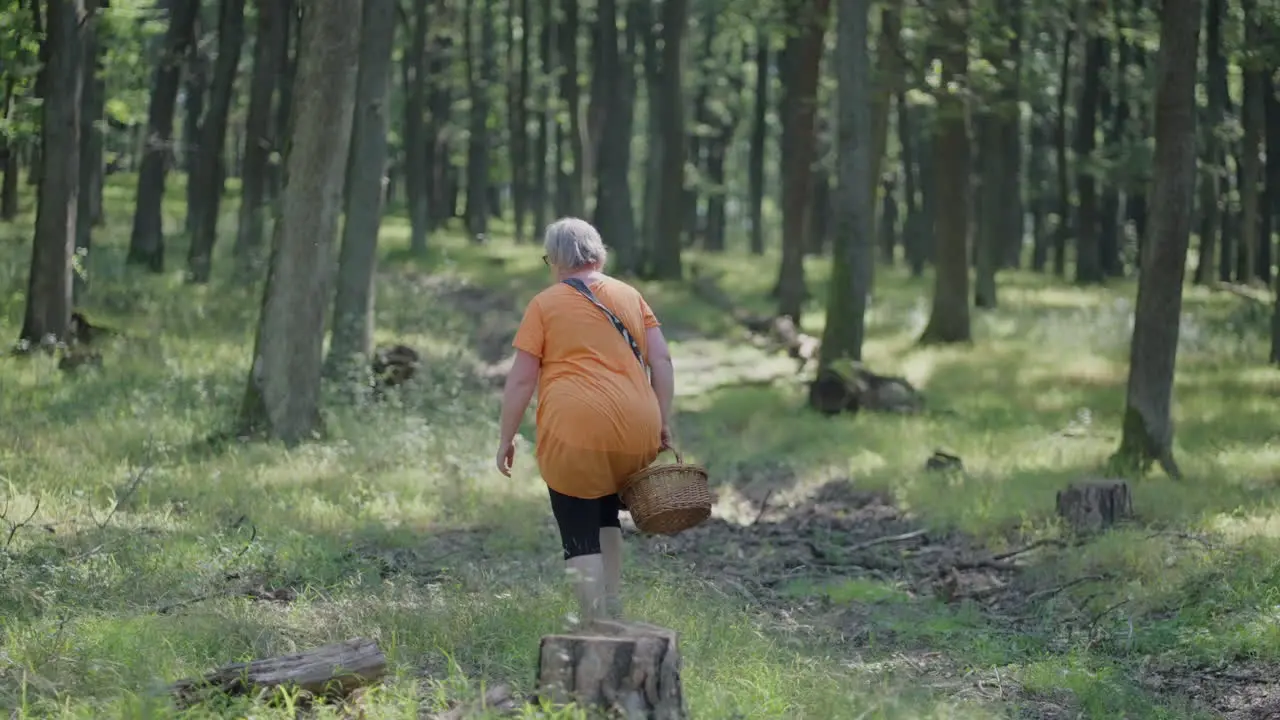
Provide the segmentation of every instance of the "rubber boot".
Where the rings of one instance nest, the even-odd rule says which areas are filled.
[[[600,529],[600,539],[603,563],[604,593],[604,614],[606,618],[614,620],[622,620],[622,606],[620,594],[621,586],[622,544],[622,537],[621,528],[608,527]]]
[[[604,582],[604,567],[602,554],[592,554],[573,557],[566,561],[567,571],[571,574],[580,610],[580,623],[585,626],[604,616],[605,587]]]

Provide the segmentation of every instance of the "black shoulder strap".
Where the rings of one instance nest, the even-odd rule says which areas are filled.
[[[611,323],[629,344],[635,356],[643,368],[645,364],[642,353],[636,341],[621,320],[597,299],[585,282],[578,278],[568,278],[562,282],[571,287],[581,294],[604,313]]]

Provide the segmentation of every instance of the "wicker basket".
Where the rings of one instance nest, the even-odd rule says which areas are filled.
[[[671,449],[676,459],[675,464],[654,464],[629,477],[626,486],[619,492],[638,529],[646,533],[672,535],[695,526],[709,517],[713,502],[708,485],[706,470],[698,465],[685,463],[678,451]]]

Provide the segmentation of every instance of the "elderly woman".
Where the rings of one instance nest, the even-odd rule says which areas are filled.
[[[669,351],[654,313],[636,288],[602,273],[607,251],[596,228],[581,219],[563,218],[548,226],[544,234],[545,260],[557,281],[531,299],[513,342],[516,354],[505,384],[496,465],[508,477],[514,458],[514,437],[536,387],[539,399],[536,411],[536,459],[549,491],[551,508],[559,528],[567,568],[574,577],[582,622],[601,617],[620,617],[621,538],[619,490],[626,478],[649,465],[671,440],[669,425],[674,388],[674,373]]]

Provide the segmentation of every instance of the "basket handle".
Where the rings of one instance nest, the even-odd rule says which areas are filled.
[[[682,453],[673,446],[666,446],[659,449],[658,456],[667,451],[671,452],[674,456],[676,460],[676,464],[684,464]],[[655,455],[655,460],[658,458]]]

